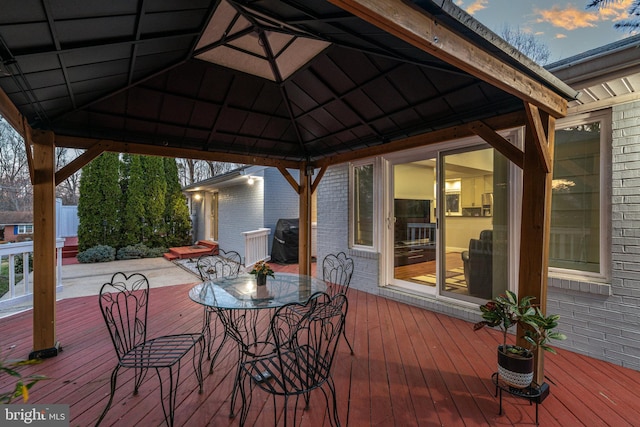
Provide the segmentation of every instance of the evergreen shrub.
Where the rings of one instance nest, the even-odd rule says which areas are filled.
[[[153,258],[162,257],[164,253],[168,252],[168,249],[163,247],[157,247],[155,248],[149,248],[149,249],[146,255],[146,258]]]
[[[107,262],[115,260],[116,251],[113,247],[105,245],[97,245],[79,253],[78,252],[77,258],[78,262],[82,263],[86,263]]]
[[[149,251],[148,247],[142,243],[138,243],[134,245],[130,245],[120,248],[117,252],[116,259],[121,260],[135,259],[146,258]]]

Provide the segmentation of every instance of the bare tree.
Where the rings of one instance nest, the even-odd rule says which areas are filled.
[[[180,158],[175,160],[177,161],[179,178],[181,186],[191,185],[192,184],[230,171],[238,167],[240,165],[234,163],[216,162]]]
[[[81,171],[78,171],[56,186],[56,197],[62,200],[63,205],[77,205],[79,196],[79,186]],[[56,170],[59,170],[82,153],[82,150],[63,148],[58,147],[56,150],[56,160],[55,164]]]
[[[615,23],[613,28],[625,30],[629,32],[632,32],[640,27],[640,0],[633,0],[628,7],[627,11],[629,18]],[[595,8],[599,9],[607,6],[611,3],[622,3],[624,0],[593,0],[587,5],[587,9],[591,9]]]
[[[513,28],[507,23],[503,26],[500,36],[506,41],[513,46],[519,51],[540,65],[545,65],[548,61],[551,54],[549,47],[537,38],[533,34],[522,31],[519,27]]]
[[[25,146],[22,138],[5,120],[0,117],[0,210],[11,211],[32,211],[33,191],[30,179],[26,155]]]

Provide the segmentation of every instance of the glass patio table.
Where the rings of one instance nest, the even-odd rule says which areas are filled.
[[[266,286],[257,286],[256,276],[244,273],[233,277],[225,277],[202,282],[190,289],[189,296],[193,301],[209,308],[216,313],[224,327],[224,335],[211,360],[212,368],[226,340],[231,337],[237,344],[239,361],[233,388],[231,401],[230,416],[234,415],[235,402],[241,374],[240,366],[247,358],[272,353],[275,349],[270,339],[270,321],[274,310],[288,303],[304,303],[316,292],[326,292],[326,285],[323,280],[309,276],[290,273],[275,273],[273,277],[268,277]],[[208,314],[205,318],[205,328],[210,327]],[[262,317],[262,323],[257,322]]]

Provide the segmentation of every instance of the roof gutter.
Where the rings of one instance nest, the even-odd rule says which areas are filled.
[[[453,26],[473,42],[479,44],[493,54],[508,62],[513,66],[558,93],[567,100],[573,100],[578,99],[580,93],[572,88],[543,67],[532,60],[512,46],[499,36],[456,5],[450,0],[413,0],[415,4],[425,9],[448,24]]]

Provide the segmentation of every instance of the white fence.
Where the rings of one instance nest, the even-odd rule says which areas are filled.
[[[77,211],[77,206],[62,206],[62,199],[56,199],[56,237],[76,237],[79,224],[79,219]]]
[[[8,267],[9,288],[6,294],[0,298],[0,308],[4,308],[10,306],[20,303],[32,300],[33,292],[32,274],[29,268],[29,257],[33,252],[33,241],[16,243],[9,243],[0,245],[0,264],[3,265],[6,263]],[[62,289],[61,275],[62,261],[62,248],[64,245],[64,239],[58,238],[56,242],[57,263],[56,284],[57,292]],[[15,266],[17,257],[22,257],[23,273],[23,279],[16,283]]]
[[[257,262],[263,260],[267,260],[270,258],[268,249],[269,237],[271,230],[268,228],[261,228],[259,229],[245,232],[241,232],[245,239],[245,246],[244,265],[247,267],[251,266]]]

